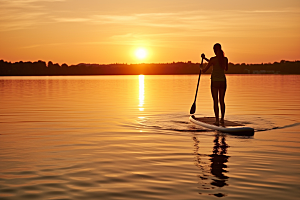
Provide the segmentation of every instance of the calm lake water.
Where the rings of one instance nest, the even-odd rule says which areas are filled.
[[[194,99],[198,75],[160,76],[141,76],[82,76],[60,77],[0,77],[0,200],[46,199],[57,200],[128,199],[132,200],[151,199],[173,199],[177,200],[204,199],[299,199],[300,187],[300,75],[227,75],[228,87],[226,95],[226,119],[243,123],[254,128],[256,134],[252,137],[234,136],[210,131],[189,122],[189,111]],[[213,116],[209,75],[202,75],[198,94],[196,116]]]

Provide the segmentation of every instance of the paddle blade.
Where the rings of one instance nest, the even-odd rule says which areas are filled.
[[[196,103],[194,102],[190,110],[190,114],[194,114],[196,110]]]

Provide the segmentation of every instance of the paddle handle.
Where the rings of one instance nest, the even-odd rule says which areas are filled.
[[[210,60],[206,58],[204,53],[201,54],[202,59],[205,59],[208,63],[209,61]]]

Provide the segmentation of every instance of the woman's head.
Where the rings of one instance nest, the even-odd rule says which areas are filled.
[[[224,58],[225,56],[220,44],[218,43],[216,43],[213,47],[215,54],[218,59],[218,61],[222,68],[225,69]]]
[[[224,52],[223,52],[220,44],[218,43],[216,43],[213,47],[214,51],[217,57],[218,56],[223,56],[224,58]]]

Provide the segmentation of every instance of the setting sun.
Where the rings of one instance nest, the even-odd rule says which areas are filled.
[[[146,49],[142,48],[140,48],[135,51],[135,56],[139,59],[145,59],[147,55],[147,53]]]

